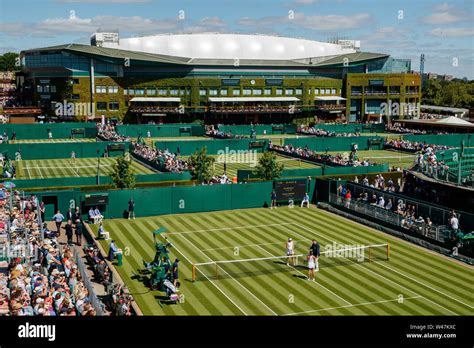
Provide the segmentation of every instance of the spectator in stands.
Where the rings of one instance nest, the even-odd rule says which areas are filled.
[[[78,221],[82,221],[82,219],[79,207],[76,207],[73,219],[73,222],[74,224],[78,222]]]
[[[72,221],[70,220],[68,220],[66,226],[65,224],[65,228],[67,239],[67,243],[68,245],[72,244],[73,240],[73,232]]]
[[[76,229],[75,231],[76,237],[76,241],[77,245],[81,246],[82,245],[82,241],[83,229],[84,227],[81,221],[78,221],[76,225]]]
[[[452,229],[455,234],[458,232],[459,228],[459,221],[456,215],[457,214],[453,214],[450,219],[449,221],[451,229]]]
[[[385,207],[385,209],[390,210],[391,210],[393,206],[392,199],[390,198],[387,203]]]
[[[58,236],[60,236],[61,232],[61,225],[64,219],[65,219],[63,215],[61,214],[60,210],[57,210],[57,212],[53,217],[53,221],[55,222]]]

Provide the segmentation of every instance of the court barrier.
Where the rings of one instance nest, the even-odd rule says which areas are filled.
[[[182,155],[187,156],[205,147],[207,148],[207,153],[213,155],[224,154],[225,156],[226,153],[230,155],[229,151],[247,151],[251,150],[261,152],[267,147],[267,141],[261,139],[257,140],[253,139],[212,139],[214,140],[169,141],[157,141],[155,144],[156,147],[163,150],[166,149],[173,153],[178,153]]]
[[[379,165],[370,166],[348,167],[329,167],[329,166],[311,169],[295,169],[283,170],[280,176],[281,178],[312,177],[316,177],[334,175],[362,175],[366,174],[375,173],[388,172],[389,168],[388,164],[381,164]],[[250,170],[237,170],[237,177],[239,182],[245,180],[259,178]]]
[[[405,140],[415,142],[425,142],[428,144],[446,145],[447,146],[460,147],[463,140],[465,147],[469,147],[474,146],[474,133],[470,133],[468,134],[450,134],[428,135],[404,135],[403,138]]]
[[[135,138],[139,136],[146,137],[150,136],[151,137],[169,137],[192,136],[201,136],[205,135],[205,131],[204,127],[198,124],[166,124],[152,125],[148,124],[142,125],[133,125],[118,125],[116,128],[118,134]]]
[[[128,202],[130,198],[134,199],[136,216],[146,216],[200,212],[263,207],[270,205],[270,199],[273,186],[273,182],[259,182],[255,183],[216,185],[184,186],[141,188],[122,190],[115,190],[83,192],[79,190],[34,192],[40,201],[46,201],[46,220],[51,219],[56,209],[60,209],[64,213],[69,208],[80,207],[83,214],[83,218],[87,219],[87,212],[91,206],[97,206],[106,218],[121,218],[127,216]],[[95,195],[105,199],[105,203],[100,203],[98,199],[94,199]]]
[[[349,124],[315,124],[314,127],[319,129],[323,129],[331,132],[338,133],[385,133],[385,126],[383,123],[377,124],[355,124],[351,123]]]
[[[267,124],[265,125],[253,125],[255,126],[247,125],[220,125],[219,130],[226,133],[231,132],[235,135],[245,135],[250,136],[253,128],[255,130],[257,135],[261,135],[266,134],[266,135],[279,134],[296,134],[296,125],[292,124]]]
[[[11,140],[12,133],[16,131],[16,137],[18,140],[29,139],[48,139],[50,131],[53,139],[64,139],[72,137],[77,138],[96,138],[96,123],[74,122],[69,122],[67,123],[55,123],[33,124],[4,124],[0,125],[0,134],[6,133]]]
[[[14,182],[17,188],[26,189],[30,188],[65,187],[75,187],[101,185],[112,185],[114,180],[109,176],[100,176],[98,181],[97,176],[92,176],[90,177],[71,177],[55,178],[33,179],[25,179],[15,180]],[[136,183],[152,183],[159,182],[191,180],[191,176],[189,172],[179,173],[171,173],[146,174],[141,174],[135,175]]]
[[[307,145],[309,149],[314,151],[323,152],[327,149],[330,151],[341,151],[350,152],[354,144],[357,144],[359,150],[370,150],[368,149],[377,150],[375,149],[383,150],[383,137],[379,136],[342,137],[325,137],[303,136],[297,139],[293,138],[289,139],[284,139],[284,145],[288,145],[290,144],[296,147],[301,147],[303,148]]]
[[[74,151],[77,158],[96,158],[103,155],[107,149],[109,157],[119,156],[124,154],[124,151],[128,150],[130,143],[108,142],[78,142],[74,143],[45,143],[23,144],[0,144],[0,152],[12,159],[16,159],[16,153],[20,151],[22,160],[53,159],[62,159],[71,157],[71,152]]]

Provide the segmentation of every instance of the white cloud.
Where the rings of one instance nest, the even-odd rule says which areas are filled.
[[[360,28],[372,20],[370,14],[364,13],[345,16],[343,15],[328,15],[316,16],[318,15],[309,16],[299,12],[294,14],[294,18],[286,17],[267,17],[255,19],[246,17],[237,21],[237,24],[244,26],[252,26],[257,27],[274,26],[284,24],[290,24],[307,29],[328,31],[326,30],[339,30]]]
[[[166,33],[182,31],[210,31],[214,30],[225,31],[227,27],[227,23],[218,17],[207,17],[200,20],[187,20],[184,26],[182,21],[177,18],[160,20],[144,18],[140,16],[133,16],[129,17],[121,16],[98,16],[91,18],[80,18],[76,16],[72,18],[51,18],[35,23],[20,23],[16,22],[8,23],[0,23],[0,34],[18,37],[25,37],[29,36],[40,37],[50,37],[77,34],[81,35],[94,33],[98,28],[107,29],[119,29],[121,33],[128,33],[128,36],[148,35],[158,33]]]
[[[472,28],[436,28],[432,30],[431,29],[430,35],[438,37],[457,37],[474,36],[474,28],[470,27]]]
[[[440,12],[434,13],[431,15],[427,16],[422,19],[422,22],[429,24],[446,24],[465,21],[467,19],[465,15],[456,15],[446,11],[447,12]]]

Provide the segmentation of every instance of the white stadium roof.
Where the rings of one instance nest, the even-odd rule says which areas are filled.
[[[241,59],[290,60],[343,55],[357,52],[354,48],[344,47],[342,45],[309,40],[265,35],[230,34],[206,33],[204,34],[178,34],[158,35],[120,39],[119,44],[104,42],[102,46],[113,48],[178,57],[187,57],[193,59]]]

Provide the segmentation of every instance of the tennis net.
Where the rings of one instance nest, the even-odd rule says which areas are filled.
[[[307,270],[307,254],[298,254],[291,256],[272,256],[260,258],[237,259],[231,260],[217,260],[206,262],[192,264],[192,281],[225,279],[230,278],[238,278],[252,276],[265,275],[277,273],[293,273],[298,271],[302,272]],[[318,270],[347,265],[352,265],[363,262],[379,261],[389,260],[390,247],[388,243],[384,244],[370,245],[365,245],[345,247],[335,244],[328,246],[320,254],[318,261]]]

